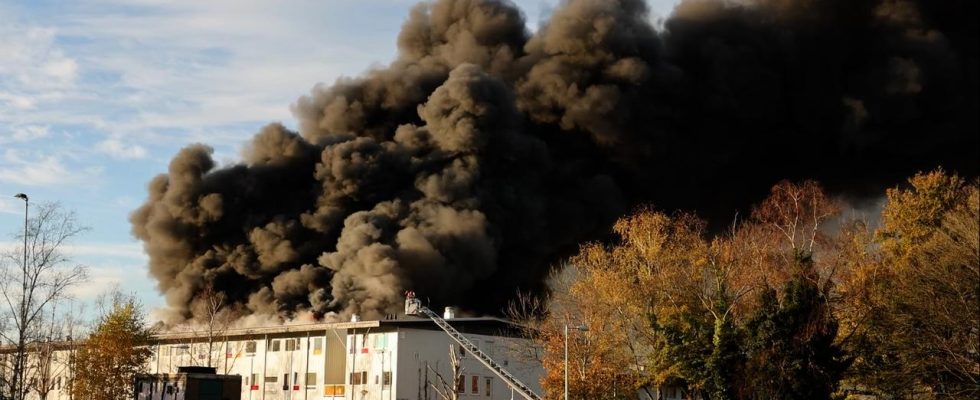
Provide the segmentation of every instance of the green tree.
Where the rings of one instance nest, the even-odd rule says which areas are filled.
[[[135,376],[146,369],[146,360],[152,355],[148,345],[152,333],[146,326],[144,314],[138,302],[133,298],[113,292],[110,296],[110,307],[100,318],[96,328],[77,353],[77,366],[73,394],[77,398],[95,400],[123,400],[131,397],[132,387]]]
[[[748,357],[752,360],[751,375],[753,380],[751,397],[755,398],[804,399],[830,399],[849,364],[849,360],[840,346],[836,343],[838,324],[831,312],[826,294],[816,283],[818,278],[812,272],[812,261],[804,254],[800,254],[797,259],[802,271],[798,273],[784,286],[781,301],[777,297],[775,289],[766,289],[760,295],[762,305],[746,325]]]
[[[737,394],[738,371],[742,370],[743,365],[742,348],[735,327],[729,319],[715,319],[714,334],[712,344],[712,351],[707,361],[706,366],[711,378],[711,400],[722,400],[735,399]]]

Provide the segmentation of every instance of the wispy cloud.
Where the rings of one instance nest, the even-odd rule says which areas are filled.
[[[0,182],[11,183],[26,186],[48,186],[65,185],[72,186],[97,184],[104,167],[93,165],[77,167],[68,167],[65,163],[65,158],[53,155],[24,154],[16,150],[6,150],[0,159]]]
[[[135,159],[141,159],[147,157],[147,152],[145,148],[136,144],[126,144],[118,139],[112,138],[100,142],[97,147],[102,152],[116,159],[126,160]]]
[[[104,257],[119,260],[127,260],[130,262],[142,262],[148,259],[139,243],[76,243],[64,245],[60,250],[65,254],[73,258],[83,258],[90,259],[93,257]],[[9,241],[2,241],[0,244],[0,252],[9,251],[18,247],[20,243]]]
[[[50,128],[48,125],[36,124],[21,125],[0,126],[0,144],[13,143],[19,143],[32,141],[48,137],[50,133]]]
[[[29,92],[62,88],[70,86],[74,83],[78,70],[78,63],[72,58],[66,55],[62,49],[55,45],[56,29],[22,25],[8,22],[0,27],[0,54],[4,55],[0,60],[0,76],[4,76],[7,81],[13,81],[14,88]]]
[[[147,258],[140,245],[136,243],[79,243],[66,245],[61,248],[64,254],[70,258],[72,265],[80,264],[86,266],[87,280],[81,284],[71,287],[69,293],[75,300],[90,301],[113,287],[118,286],[125,290],[137,291],[142,295],[148,295],[152,296],[153,284],[147,276],[146,267]],[[7,252],[18,248],[19,244],[11,241],[2,241],[0,245],[0,252]]]
[[[17,199],[9,198],[0,198],[0,213],[11,214],[23,215],[24,209],[22,201]]]
[[[100,295],[117,288],[126,292],[137,291],[146,291],[152,284],[146,276],[141,265],[133,265],[120,264],[116,265],[103,265],[87,267],[87,281],[69,288],[68,293],[73,298],[87,303],[97,299]]]

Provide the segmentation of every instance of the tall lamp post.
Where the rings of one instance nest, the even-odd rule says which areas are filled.
[[[17,359],[15,362],[15,367],[13,379],[14,398],[20,397],[22,395],[25,377],[23,372],[26,361],[22,358],[21,351],[18,351]],[[22,265],[25,274],[27,270],[27,251],[28,229],[28,213],[29,199],[27,195],[23,193],[17,193],[14,197],[23,200],[25,203],[24,228],[23,267]],[[22,327],[25,321],[20,321]],[[20,372],[16,370],[20,368]]]
[[[24,227],[24,238],[23,259],[24,267],[26,271],[27,265],[27,248],[28,226],[28,214],[29,198],[26,194],[22,193],[18,193],[13,197],[21,199],[25,202]]]
[[[568,381],[568,345],[569,327],[567,323],[564,326],[564,399],[568,400],[569,396]],[[587,327],[583,325],[573,327],[573,329],[580,331],[588,331]]]

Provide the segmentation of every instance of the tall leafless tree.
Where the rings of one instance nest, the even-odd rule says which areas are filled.
[[[231,313],[226,308],[226,299],[224,294],[216,290],[212,283],[207,283],[201,291],[199,297],[199,302],[195,308],[195,318],[199,320],[202,325],[203,331],[207,338],[207,367],[214,367],[213,362],[215,339],[221,337],[227,329],[232,320]]]
[[[18,246],[0,256],[0,319],[6,319],[9,326],[0,332],[0,339],[14,349],[10,377],[4,390],[14,400],[22,400],[31,389],[27,384],[28,350],[44,340],[43,317],[47,310],[66,296],[69,289],[86,279],[86,269],[83,265],[73,264],[63,251],[68,242],[88,229],[78,223],[76,213],[64,210],[58,203],[48,203],[33,207],[33,217],[27,218],[24,230],[17,234]]]
[[[435,374],[439,382],[428,382],[442,400],[458,400],[460,391],[459,388],[463,385],[462,376],[464,370],[461,364],[461,361],[454,345],[450,343],[449,348],[449,352],[451,379],[451,383],[446,380],[439,371],[426,364],[426,368]]]

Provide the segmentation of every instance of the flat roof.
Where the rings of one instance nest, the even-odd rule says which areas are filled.
[[[330,330],[364,330],[394,328],[401,327],[419,329],[439,329],[433,321],[427,318],[409,317],[402,317],[398,319],[372,320],[353,322],[337,322],[298,324],[290,324],[271,326],[225,329],[213,335],[222,338],[274,335],[281,336],[290,334],[319,332]],[[514,332],[521,329],[519,325],[505,319],[494,317],[465,317],[446,320],[453,327],[467,333],[472,329],[483,331],[493,331],[493,330]],[[199,329],[173,332],[162,332],[154,335],[154,341],[166,342],[189,339],[197,339],[206,338],[206,333]]]
[[[330,322],[249,327],[245,328],[234,328],[215,330],[214,337],[222,339],[258,337],[265,336],[289,336],[293,334],[320,332],[331,330],[385,330],[401,328],[439,330],[435,323],[427,318],[407,316],[399,316],[399,319],[372,320],[352,322]],[[495,317],[463,317],[446,320],[455,328],[463,333],[494,334],[502,334],[506,332],[513,336],[521,330],[521,326],[511,321]],[[153,344],[179,343],[188,341],[207,341],[207,333],[203,328],[160,332],[154,334],[151,340]],[[46,342],[58,348],[67,348],[69,341]],[[15,351],[15,346],[0,346],[0,353],[11,353]],[[40,346],[36,342],[29,347]]]

